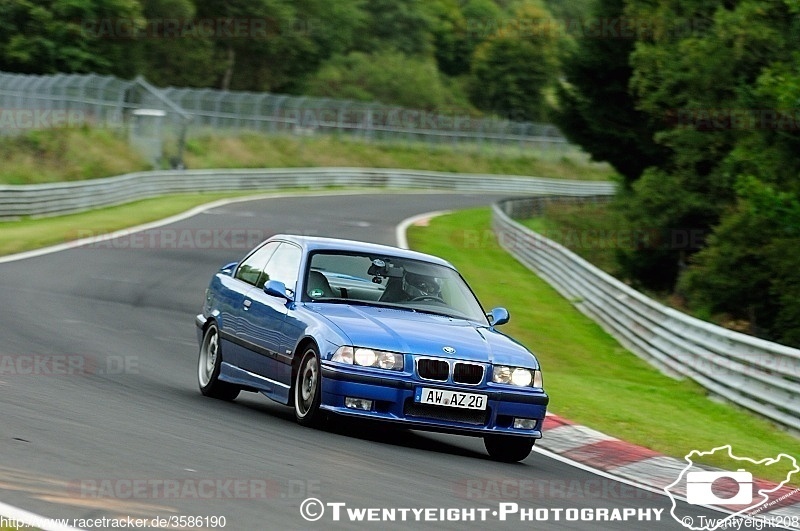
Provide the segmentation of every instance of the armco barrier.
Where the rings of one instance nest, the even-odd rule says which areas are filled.
[[[538,273],[628,348],[668,372],[693,379],[713,393],[794,429],[800,430],[800,351],[721,328],[691,317],[657,303],[603,272],[560,245],[516,223],[512,218],[534,213],[553,196],[578,197],[609,197],[614,191],[613,183],[576,181],[526,177],[448,173],[384,169],[334,168],[162,171],[144,172],[80,182],[33,185],[0,186],[0,218],[9,219],[25,216],[43,216],[73,212],[171,193],[234,190],[275,190],[295,188],[320,188],[332,186],[390,189],[422,189],[546,196],[502,201],[494,206],[493,224],[503,246],[523,263]]]
[[[501,201],[493,207],[493,227],[502,246],[521,262],[537,273],[630,350],[669,373],[691,378],[714,394],[796,430],[800,430],[800,350],[725,329],[686,315],[656,302],[595,267],[561,245],[538,234],[512,220],[537,211],[548,198],[527,198]]]
[[[469,192],[524,194],[555,194],[573,196],[611,195],[615,185],[607,182],[569,181],[542,178],[384,169],[338,168],[299,168],[295,169],[253,169],[156,171],[133,173],[114,177],[75,182],[49,184],[0,186],[0,220],[25,216],[44,216],[68,213],[172,193],[238,190],[275,190],[295,188],[318,188],[334,186],[369,188],[450,190]]]

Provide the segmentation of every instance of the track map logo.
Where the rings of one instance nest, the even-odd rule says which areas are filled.
[[[694,531],[713,531],[717,529],[737,528],[794,527],[799,523],[782,516],[763,514],[772,506],[789,497],[800,500],[800,489],[785,489],[795,473],[800,472],[797,460],[784,452],[776,456],[759,460],[734,455],[730,444],[707,451],[694,450],[685,456],[686,466],[675,481],[664,489],[673,503],[669,514],[685,527]],[[692,513],[692,505],[703,506],[713,506],[725,509],[730,513],[720,513],[718,519]],[[754,481],[767,468],[779,471],[782,478],[779,484]],[[706,470],[699,465],[712,456],[718,461],[729,463],[725,470]],[[685,509],[677,506],[676,497],[684,495],[689,506]]]

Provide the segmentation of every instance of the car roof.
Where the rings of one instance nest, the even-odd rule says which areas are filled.
[[[300,246],[306,254],[315,251],[348,251],[371,254],[386,255],[430,262],[455,269],[453,265],[441,258],[431,255],[397,247],[352,240],[324,237],[306,236],[286,234],[279,234],[269,237],[269,241],[280,240],[292,242]]]

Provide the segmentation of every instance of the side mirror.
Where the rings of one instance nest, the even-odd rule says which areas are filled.
[[[288,301],[292,301],[292,296],[288,292],[287,288],[283,282],[275,280],[268,280],[265,284],[263,289],[266,294],[272,296],[284,298]]]
[[[228,276],[232,276],[235,269],[238,264],[237,262],[234,262],[227,264],[220,269],[219,271],[220,273]]]
[[[491,326],[499,326],[504,324],[509,321],[510,317],[508,310],[502,307],[498,307],[491,310],[487,315]]]

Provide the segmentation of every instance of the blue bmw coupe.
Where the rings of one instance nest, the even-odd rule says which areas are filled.
[[[214,275],[207,290],[202,313],[196,317],[199,344],[198,379],[202,395],[233,401],[241,391],[260,392],[278,402],[293,407],[299,424],[313,426],[341,414],[418,429],[483,437],[489,456],[509,463],[527,458],[541,431],[549,398],[544,390],[539,362],[527,348],[495,329],[510,319],[507,311],[500,307],[486,313],[465,281],[451,264],[437,257],[392,247],[338,239],[277,235],[259,245],[239,262],[228,264]]]

